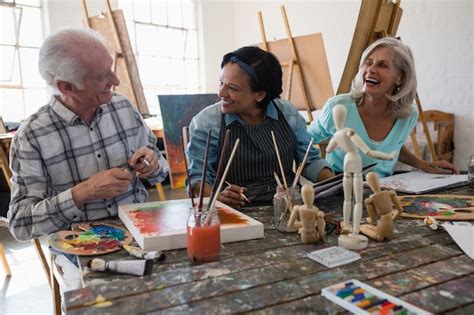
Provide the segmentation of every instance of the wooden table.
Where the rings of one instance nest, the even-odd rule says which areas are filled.
[[[298,235],[278,232],[271,225],[271,207],[250,208],[247,213],[265,224],[265,239],[223,244],[220,261],[201,265],[193,265],[188,262],[185,250],[168,251],[165,263],[155,265],[152,275],[141,278],[92,272],[83,275],[85,288],[65,293],[65,303],[68,314],[120,314],[175,312],[221,313],[236,312],[287,313],[298,312],[333,313],[345,310],[320,295],[321,289],[335,283],[353,278],[357,279],[429,311],[437,313],[474,314],[474,261],[464,254],[445,231],[432,231],[419,220],[400,219],[397,223],[398,234],[395,240],[387,242],[370,241],[367,248],[359,251],[362,257],[359,261],[337,268],[329,269],[307,258],[307,253],[320,248],[337,244],[337,235],[331,233],[324,243],[309,245],[302,244]],[[340,218],[341,196],[334,196],[318,202],[318,206],[328,214]],[[462,186],[442,193],[474,195],[474,191]],[[101,257],[108,259],[127,256],[122,252]],[[81,268],[90,259],[81,258]]]

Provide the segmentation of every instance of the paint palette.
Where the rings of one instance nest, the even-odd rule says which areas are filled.
[[[413,305],[403,301],[395,297],[374,288],[357,280],[353,279],[327,287],[322,289],[321,294],[328,299],[342,307],[356,314],[415,314],[419,315],[432,314]]]
[[[80,256],[99,255],[110,253],[120,250],[122,246],[130,244],[133,239],[129,232],[125,229],[117,226],[106,224],[94,224],[86,223],[79,226],[84,231],[75,231],[63,230],[49,235],[49,240],[52,247],[61,252]]]
[[[401,215],[402,217],[409,218],[423,219],[431,216],[438,220],[447,220],[451,221],[462,220],[460,221],[474,220],[474,196],[452,195],[409,195],[399,197],[404,210]]]
[[[189,199],[184,199],[180,200],[176,200],[153,202],[148,203],[119,205],[119,217],[142,249],[147,250],[165,250],[182,248],[186,248],[186,236],[187,222],[191,207],[191,203]],[[261,238],[264,238],[264,228],[262,223],[220,202],[216,202],[216,206],[219,210],[218,212],[221,225],[221,243]],[[209,198],[205,198],[204,203],[206,205]]]

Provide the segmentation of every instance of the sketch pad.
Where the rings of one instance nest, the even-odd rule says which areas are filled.
[[[186,232],[187,222],[191,206],[190,199],[177,200],[163,201],[144,203],[119,205],[119,217],[142,249],[147,250],[166,250],[182,248],[186,248]],[[254,239],[264,238],[264,228],[262,223],[224,204],[217,201],[215,206],[219,209],[219,215],[221,222],[221,243]],[[209,198],[205,198],[204,204],[207,204]]]
[[[432,174],[419,171],[412,171],[414,172],[409,172],[386,177],[384,178],[380,178],[380,188],[393,190],[400,192],[412,194],[421,194],[441,189],[452,188],[464,185],[467,183],[467,175]]]

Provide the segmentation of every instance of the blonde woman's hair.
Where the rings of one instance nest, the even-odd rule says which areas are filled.
[[[376,41],[366,48],[362,55],[359,66],[359,70],[353,81],[350,93],[358,105],[362,105],[365,95],[363,91],[363,68],[367,59],[376,49],[385,47],[390,48],[395,52],[395,58],[394,63],[397,68],[402,74],[402,82],[394,91],[391,95],[386,95],[390,101],[389,110],[399,118],[405,118],[409,116],[412,110],[412,105],[416,96],[417,82],[413,55],[410,48],[400,40],[390,37],[385,37]]]

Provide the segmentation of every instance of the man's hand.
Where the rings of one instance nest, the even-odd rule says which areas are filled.
[[[154,151],[142,145],[137,151],[133,153],[133,155],[129,161],[129,165],[137,172],[137,178],[145,178],[155,173],[159,168],[160,164],[156,155]]]
[[[225,204],[235,208],[239,208],[245,205],[245,199],[243,195],[245,193],[246,189],[247,188],[235,185],[228,185],[219,195],[218,200]]]
[[[73,187],[72,190],[73,199],[78,207],[82,207],[82,205],[90,200],[101,199],[109,199],[117,196],[127,191],[132,180],[132,175],[128,169],[116,168],[102,171],[92,176],[85,181]]]

